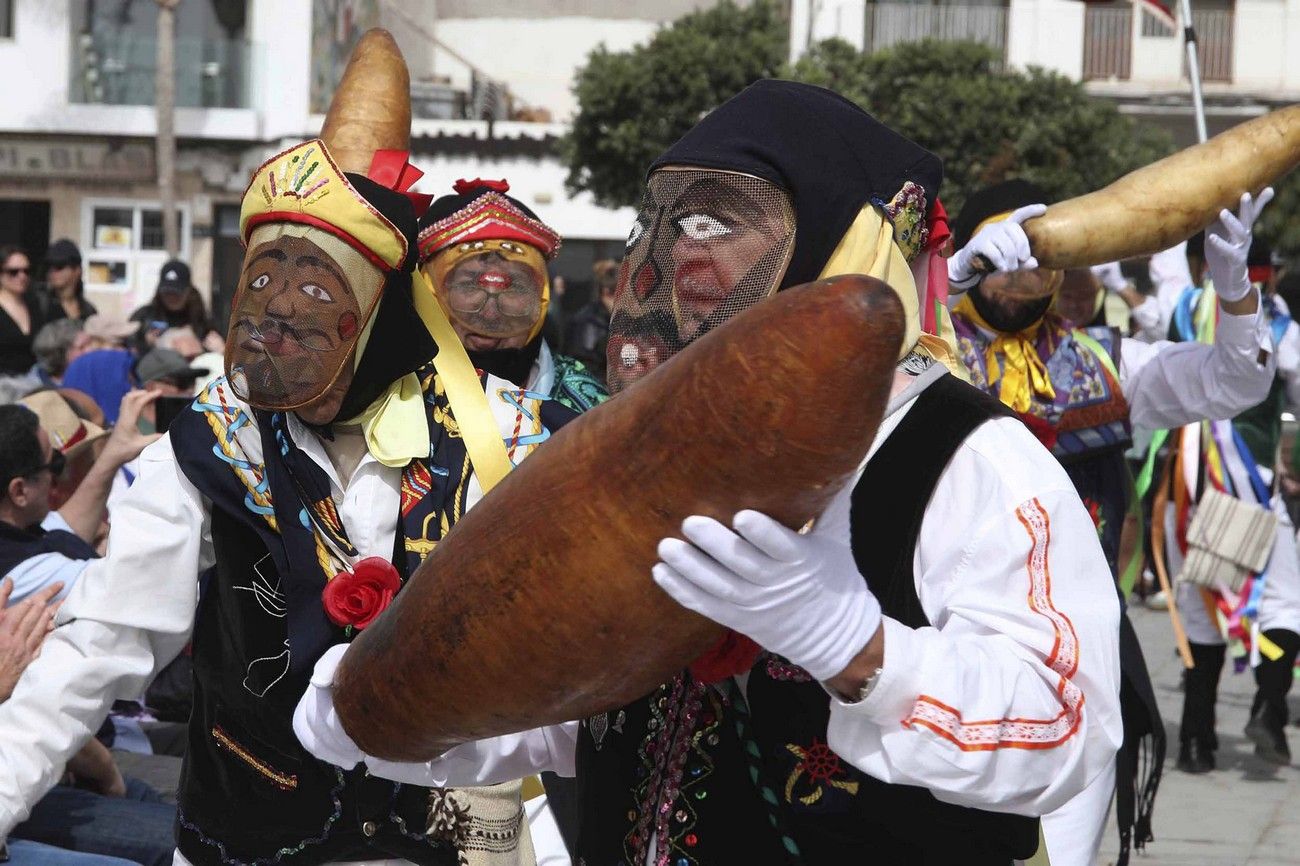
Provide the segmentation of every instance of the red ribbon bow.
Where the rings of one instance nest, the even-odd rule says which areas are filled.
[[[467,194],[477,189],[488,189],[502,194],[507,193],[510,187],[508,181],[504,179],[496,180],[489,180],[477,178],[472,180],[462,179],[457,180],[453,186],[454,192],[461,195]]]

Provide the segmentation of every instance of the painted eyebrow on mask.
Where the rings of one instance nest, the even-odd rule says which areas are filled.
[[[281,262],[287,261],[287,254],[278,249],[272,248],[263,251],[255,256],[247,265],[246,269],[250,268],[263,259],[269,258]]]
[[[297,257],[294,263],[296,267],[307,266],[312,266],[325,271],[335,278],[341,286],[347,287],[348,283],[343,277],[341,273],[330,263],[318,257],[311,255],[302,255]]]

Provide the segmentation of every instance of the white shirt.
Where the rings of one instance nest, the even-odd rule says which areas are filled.
[[[887,782],[927,787],[942,801],[997,811],[1037,816],[1064,803],[1107,769],[1123,736],[1119,710],[1118,602],[1092,522],[1059,463],[1014,419],[996,419],[982,425],[960,446],[939,481],[924,518],[913,561],[917,592],[932,627],[914,630],[886,617],[884,671],[869,698],[855,705],[832,700],[828,743],[837,753],[868,774]],[[433,761],[416,765],[367,760],[370,773],[402,781],[440,785],[486,785],[548,769],[572,775],[578,722],[461,745]],[[819,519],[816,531],[849,535],[850,484]],[[906,403],[889,414],[875,441],[881,444],[915,402],[905,393]],[[333,672],[318,669],[312,680],[329,682]]]
[[[1278,363],[1264,316],[1258,310],[1253,314],[1239,316],[1220,311],[1214,344],[1163,341],[1149,342],[1128,338],[1122,340],[1119,369],[1121,386],[1130,410],[1130,419],[1135,430],[1155,430],[1176,427],[1197,421],[1232,417],[1262,401],[1268,394]]]
[[[147,447],[139,459],[139,477],[115,506],[106,557],[89,562],[57,616],[58,626],[45,641],[41,655],[22,676],[9,700],[0,704],[0,841],[29,814],[31,808],[57,781],[67,761],[96,730],[114,700],[138,698],[159,670],[177,656],[189,640],[197,604],[197,575],[214,563],[210,526],[210,505],[180,470],[168,436]],[[367,452],[346,484],[342,484],[320,440],[290,414],[290,433],[302,449],[327,475],[340,517],[360,555],[391,556],[400,504],[400,470],[382,465]],[[512,436],[518,417],[516,404],[500,393],[511,385],[491,377],[489,403],[505,435]],[[236,432],[247,455],[260,460],[260,437],[252,423]],[[482,496],[476,477],[468,485],[470,506]]]

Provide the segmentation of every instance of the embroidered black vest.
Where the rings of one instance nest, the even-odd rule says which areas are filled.
[[[748,676],[746,695],[731,681],[705,688],[684,673],[637,703],[584,721],[579,734],[577,775],[584,809],[577,861],[582,866],[642,866],[651,843],[670,866],[875,863],[920,866],[1009,866],[1013,858],[1032,856],[1038,844],[1038,821],[943,804],[922,788],[888,785],[859,772],[826,746],[830,699],[820,685],[781,658],[764,653]],[[915,591],[913,557],[922,519],[940,475],[961,443],[984,421],[1010,413],[995,400],[947,375],[927,388],[869,464],[852,497],[852,536],[855,559],[887,614],[913,627],[929,625]]]
[[[223,392],[217,385],[177,418],[169,433],[180,469],[209,502],[216,566],[199,603],[193,634],[194,704],[178,801],[178,848],[193,866],[270,866],[307,866],[334,861],[401,858],[426,866],[458,863],[455,844],[424,833],[429,824],[430,790],[369,777],[362,768],[346,772],[314,758],[301,747],[292,728],[293,709],[306,689],[314,659],[290,659],[294,575],[284,573],[285,546],[268,502],[266,485],[239,480],[232,467],[252,467],[230,443],[236,430],[252,423],[247,414],[223,402],[226,412],[203,411],[204,399],[215,400]],[[406,539],[399,519],[392,560],[404,576]],[[325,646],[346,639],[342,629],[335,629]]]

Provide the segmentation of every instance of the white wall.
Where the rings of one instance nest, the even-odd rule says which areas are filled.
[[[439,19],[436,24],[437,38],[488,75],[507,84],[512,92],[527,105],[548,108],[554,121],[569,121],[578,108],[571,90],[576,70],[586,63],[587,55],[601,43],[613,51],[623,51],[648,40],[659,26],[654,21],[631,19],[601,19],[586,17],[555,17],[543,19]],[[467,87],[469,77],[465,66],[440,51],[434,56],[437,73],[451,77],[458,86]]]
[[[794,62],[801,56],[809,45],[832,38],[842,39],[860,50],[864,47],[866,4],[863,0],[792,0],[790,7],[790,61]]]
[[[1253,89],[1277,88],[1292,94],[1300,92],[1300,0],[1236,0],[1234,41],[1236,46],[1233,72],[1234,84]]]
[[[1020,68],[1036,66],[1056,71],[1077,80],[1082,78],[1084,21],[1085,4],[1068,0],[1010,0],[1007,41],[1008,65]]]
[[[0,130],[43,128],[52,123],[66,104],[70,71],[69,0],[16,0],[14,11],[14,38],[0,41],[0,80],[6,81],[5,110],[0,117]]]
[[[507,179],[511,185],[510,194],[526,204],[563,237],[597,240],[624,240],[628,235],[637,212],[632,208],[607,209],[596,206],[588,192],[570,198],[564,187],[566,168],[554,157],[541,160],[524,157],[487,159],[445,156],[416,158],[412,161],[426,173],[416,186],[418,191],[436,195],[448,194],[456,180],[462,178]]]

